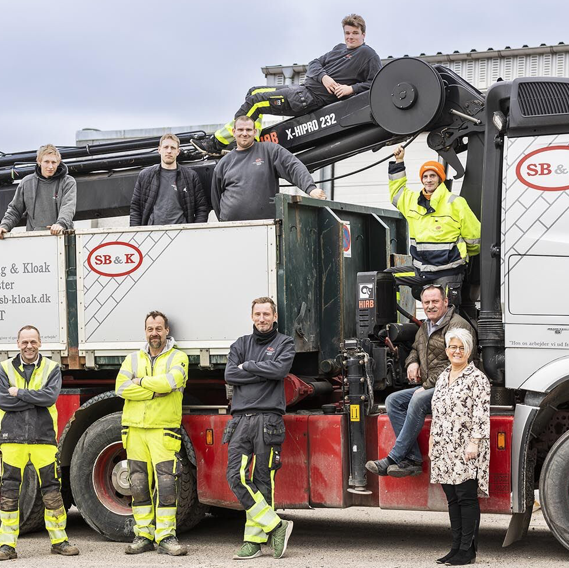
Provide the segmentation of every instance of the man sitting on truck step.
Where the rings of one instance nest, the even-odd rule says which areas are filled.
[[[41,341],[39,329],[28,324],[18,331],[17,342],[20,354],[0,363],[0,449],[2,456],[2,474],[0,504],[0,561],[17,558],[16,548],[20,522],[19,499],[25,467],[31,461],[38,476],[45,512],[45,525],[51,541],[51,553],[67,556],[79,555],[78,547],[70,544],[65,531],[67,517],[61,492],[57,454],[57,432],[58,422],[56,404],[62,385],[61,369],[57,363],[40,354]]]
[[[197,173],[190,167],[177,164],[177,158],[180,153],[180,139],[174,134],[168,133],[161,137],[158,149],[161,159],[160,165],[154,165],[146,168],[141,171],[136,182],[130,206],[130,226],[167,225],[207,222],[210,208]]]
[[[469,323],[456,313],[454,305],[449,307],[444,288],[439,284],[427,284],[421,292],[421,300],[427,319],[421,326],[416,335],[411,352],[405,361],[408,381],[413,384],[423,383],[419,386],[392,393],[388,396],[385,403],[387,412],[396,437],[396,441],[388,456],[380,460],[366,462],[366,470],[381,476],[403,477],[422,474],[422,456],[417,440],[423,426],[426,415],[431,413],[431,402],[436,382],[441,372],[449,365],[444,337],[448,330],[454,328],[465,328],[471,333],[476,346],[476,335]],[[476,356],[475,348],[469,360]]]
[[[246,521],[243,545],[232,558],[239,560],[246,560],[261,556],[261,545],[269,542],[273,549],[273,558],[280,558],[284,555],[293,526],[293,521],[282,520],[275,512],[273,499],[275,474],[282,465],[281,446],[285,438],[284,415],[286,407],[284,379],[289,372],[295,355],[294,340],[278,332],[276,305],[270,297],[259,297],[252,302],[251,316],[253,323],[253,334],[240,337],[231,345],[225,372],[225,381],[234,388],[231,406],[232,420],[227,424],[224,434],[223,443],[229,443],[228,452],[227,479],[231,488],[246,512]],[[254,469],[250,475],[251,462]]]
[[[381,67],[379,56],[373,49],[364,43],[366,30],[365,20],[355,13],[345,17],[342,21],[345,43],[338,44],[329,52],[311,61],[303,85],[289,85],[274,87],[266,86],[256,86],[249,89],[244,103],[235,114],[235,118],[245,115],[253,119],[258,133],[261,132],[262,115],[267,114],[292,117],[305,115],[329,104],[369,90],[375,76]],[[200,150],[213,156],[220,155],[234,140],[234,120],[209,138],[193,144]]]
[[[179,544],[176,535],[177,486],[176,482],[182,471],[182,465],[179,459],[181,444],[182,399],[187,378],[188,356],[176,347],[174,338],[169,336],[169,319],[160,311],[152,311],[145,317],[145,330],[147,342],[144,348],[127,356],[122,365],[116,380],[116,394],[125,399],[122,421],[122,439],[126,452],[132,495],[132,509],[135,522],[133,543],[126,547],[126,554],[137,554],[154,550],[154,541],[158,544],[157,553],[178,556],[187,555],[187,548]],[[156,491],[156,502],[153,496],[153,478]]]
[[[245,116],[236,118],[235,124],[236,150],[223,157],[215,168],[212,180],[212,205],[219,221],[232,221],[266,219],[274,219],[276,214],[274,199],[279,190],[279,175],[314,198],[326,199],[325,191],[317,188],[305,165],[286,149],[279,145],[269,142],[259,143],[254,140],[257,132],[252,118]]]
[[[47,144],[38,148],[36,171],[24,177],[18,186],[12,199],[0,224],[0,239],[4,238],[4,233],[9,232],[27,215],[26,231],[40,231],[49,229],[52,235],[60,235],[64,230],[73,228],[73,219],[76,209],[77,188],[75,179],[69,175],[67,166],[62,162],[59,150],[51,144]]]
[[[424,188],[418,193],[407,188],[407,179],[404,162],[405,149],[400,144],[394,153],[396,161],[389,163],[389,190],[392,203],[408,220],[410,235],[410,253],[413,259],[413,265],[396,267],[386,270],[393,273],[397,283],[412,286],[415,297],[421,287],[429,283],[437,283],[445,285],[449,301],[453,305],[460,305],[460,293],[469,257],[480,254],[481,225],[464,198],[451,193],[444,184],[446,177],[444,167],[439,162],[429,161],[421,166],[420,175]]]

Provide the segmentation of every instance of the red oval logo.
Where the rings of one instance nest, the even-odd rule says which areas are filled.
[[[88,266],[96,273],[102,276],[109,277],[120,277],[128,275],[135,271],[142,265],[143,259],[143,254],[137,247],[129,243],[116,241],[118,242],[110,242],[99,245],[90,252],[87,259]]]
[[[563,191],[569,189],[569,146],[549,146],[534,151],[523,157],[519,162],[516,168],[516,176],[522,183],[531,188],[543,191]]]

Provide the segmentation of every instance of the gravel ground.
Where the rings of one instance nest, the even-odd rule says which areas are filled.
[[[447,552],[450,536],[447,515],[442,513],[426,513],[360,508],[344,509],[324,509],[282,512],[283,517],[294,521],[295,526],[286,556],[280,560],[273,560],[268,549],[263,557],[244,563],[251,566],[310,567],[320,568],[369,566],[422,568],[436,566],[434,559]],[[81,567],[160,566],[220,567],[238,565],[230,558],[240,544],[243,527],[242,518],[224,519],[208,517],[194,530],[181,536],[180,540],[189,546],[189,555],[184,558],[175,558],[149,553],[138,556],[125,556],[123,543],[110,542],[94,532],[85,524],[76,510],[72,509],[69,514],[68,529],[70,541],[80,547],[81,555],[72,559],[50,555],[47,533],[43,532],[23,536],[18,543],[18,565],[63,568],[67,566]],[[510,517],[498,515],[483,515],[480,536],[480,548],[477,562],[482,565],[528,567],[567,565],[569,552],[557,542],[548,529],[542,516],[540,512],[534,514],[527,539],[506,549],[501,547]]]

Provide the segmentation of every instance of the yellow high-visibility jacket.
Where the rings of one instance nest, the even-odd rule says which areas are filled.
[[[20,355],[0,363],[0,443],[20,443],[57,445],[58,420],[56,402],[61,389],[62,381],[60,366],[55,362],[40,354],[38,362],[28,380]],[[15,398],[8,394],[9,387],[16,387],[20,390]]]
[[[422,194],[410,190],[406,187],[407,179],[403,164],[391,162],[389,166],[389,188],[392,204],[404,215],[408,222],[410,237],[410,253],[413,259],[413,266],[420,272],[432,273],[444,271],[448,273],[458,270],[468,262],[468,257],[480,254],[481,225],[465,199],[449,192],[445,184],[441,183],[428,201]]]
[[[175,348],[173,340],[169,339],[167,349],[156,358],[153,363],[148,352],[142,349],[127,356],[122,365],[116,380],[116,394],[125,399],[122,421],[122,425],[142,428],[179,428],[181,424],[183,391],[187,380],[188,358],[186,354]],[[132,378],[142,378],[141,386],[137,385],[132,382]]]

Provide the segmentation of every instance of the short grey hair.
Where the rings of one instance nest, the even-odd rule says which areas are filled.
[[[452,339],[455,338],[461,341],[465,349],[465,354],[469,357],[473,350],[474,344],[473,338],[471,332],[463,328],[451,328],[445,335],[445,342],[447,349]]]

